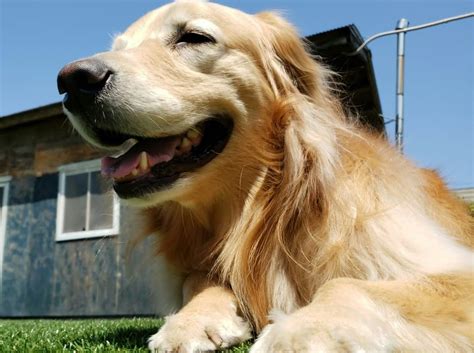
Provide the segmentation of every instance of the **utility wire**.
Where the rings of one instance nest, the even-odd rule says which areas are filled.
[[[403,32],[407,32],[419,30],[429,27],[431,27],[443,24],[450,22],[459,20],[471,17],[474,17],[474,12],[470,12],[472,13],[468,13],[431,22],[415,26],[383,32],[374,35],[370,37],[361,44],[355,51],[351,53],[347,53],[346,55],[351,56],[355,55],[371,42],[376,39],[382,37]]]

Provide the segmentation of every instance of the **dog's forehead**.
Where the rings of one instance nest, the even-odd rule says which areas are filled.
[[[148,13],[129,26],[124,33],[117,36],[113,44],[113,50],[137,47],[143,40],[160,38],[164,39],[171,34],[184,27],[188,27],[208,33],[218,39],[230,24],[238,22],[238,18],[248,17],[248,15],[235,9],[221,5],[204,1],[179,0],[173,3],[165,5]]]

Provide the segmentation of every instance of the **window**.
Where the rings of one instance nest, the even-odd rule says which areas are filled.
[[[98,160],[84,162],[71,164],[60,167],[57,215],[57,221],[56,240],[58,241],[98,237],[118,234],[119,230],[119,202],[117,197],[106,184],[100,174],[100,161]]]
[[[2,291],[3,255],[6,235],[7,217],[8,196],[9,188],[9,183],[11,178],[7,176],[0,176],[0,299],[1,297]]]

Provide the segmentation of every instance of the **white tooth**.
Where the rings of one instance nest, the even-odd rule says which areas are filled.
[[[184,137],[181,142],[180,147],[180,149],[184,152],[188,152],[190,149],[192,145],[191,141],[188,138]]]
[[[138,174],[138,169],[134,169],[134,171],[133,169],[131,173],[132,175],[133,176],[137,176]]]
[[[199,145],[202,139],[202,134],[197,130],[189,130],[187,133],[187,137],[191,142],[193,146],[195,146]]]
[[[144,151],[142,151],[140,155],[140,158],[139,167],[141,171],[147,171],[148,167],[148,160],[147,153]]]
[[[196,139],[201,137],[201,132],[195,129],[190,129],[186,134],[188,138],[192,141],[196,140]]]

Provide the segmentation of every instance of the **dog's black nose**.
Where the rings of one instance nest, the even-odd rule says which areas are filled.
[[[57,79],[58,90],[60,94],[67,93],[70,95],[77,96],[81,99],[81,96],[94,96],[102,90],[112,74],[112,71],[108,68],[104,62],[98,59],[93,58],[76,61],[66,65],[59,72]]]

